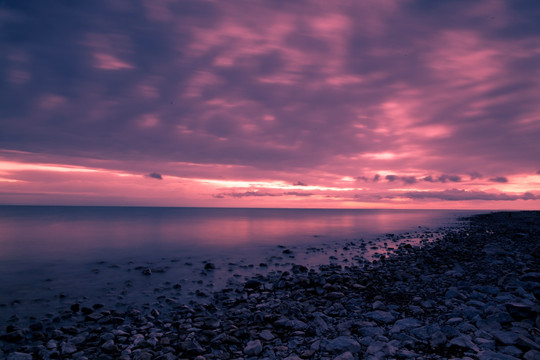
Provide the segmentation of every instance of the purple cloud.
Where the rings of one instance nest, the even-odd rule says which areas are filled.
[[[402,176],[392,175],[388,175],[385,177],[389,182],[393,182],[399,180],[406,184],[411,184],[416,183],[417,179],[413,176]]]
[[[494,182],[503,183],[507,183],[508,181],[508,179],[507,178],[502,176],[497,176],[499,177],[490,178],[489,181]]]
[[[298,185],[349,186],[350,174],[366,174],[355,179],[375,194],[392,182],[415,184],[421,189],[439,191],[442,183],[467,183],[463,180],[494,179],[501,173],[514,180],[538,167],[540,87],[533,75],[540,71],[540,52],[531,51],[540,41],[540,5],[535,2],[478,1],[473,4],[466,2],[384,1],[367,4],[360,2],[256,2],[244,0],[226,2],[180,1],[113,2],[100,0],[70,4],[55,0],[48,2],[3,2],[0,7],[0,151],[8,151],[7,159],[15,161],[28,153],[48,164],[62,158],[67,164],[146,174],[149,163],[170,176],[213,179],[278,181]],[[422,177],[398,174],[436,174]]]
[[[524,193],[520,195],[514,195],[503,193],[488,193],[482,191],[451,189],[450,190],[438,191],[416,191],[403,193],[402,196],[411,199],[433,199],[449,201],[464,201],[475,200],[498,201],[532,200],[539,198],[530,192]]]
[[[366,182],[370,180],[365,176],[358,176],[354,178],[358,181],[362,181]]]
[[[148,177],[156,179],[161,180],[163,179],[161,174],[153,172],[153,173],[148,174]]]
[[[440,175],[438,178],[434,178],[430,175],[423,178],[423,180],[427,182],[438,182],[445,183],[449,181],[452,182],[459,182],[461,181],[461,177],[457,175],[453,175],[443,174],[444,175]]]
[[[272,197],[289,196],[293,196],[308,197],[313,195],[312,193],[291,191],[279,193],[274,193],[259,191],[247,191],[243,192],[237,192],[221,193],[212,196],[216,198],[234,197],[232,198],[255,197]]]

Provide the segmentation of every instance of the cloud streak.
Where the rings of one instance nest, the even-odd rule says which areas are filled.
[[[278,193],[272,192],[267,192],[255,190],[249,190],[251,191],[237,192],[232,192],[220,193],[213,195],[216,198],[220,198],[231,197],[235,198],[256,197],[272,197],[291,196],[304,197],[308,197],[313,195],[312,193],[304,192],[291,191]]]
[[[473,191],[454,189],[448,189],[450,190],[438,191],[427,191],[407,192],[403,194],[404,197],[412,199],[435,199],[449,201],[468,201],[472,200],[495,201],[505,201],[528,200],[535,200],[539,197],[529,192],[521,194],[492,193],[488,193],[483,191]]]
[[[304,198],[306,206],[356,206],[347,203],[351,196],[337,195],[301,196],[301,190],[315,194],[318,188],[351,189],[371,194],[380,201],[402,190],[443,195],[457,185],[468,193],[458,201],[475,201],[476,192],[511,194],[540,192],[538,164],[540,129],[540,86],[532,75],[540,72],[540,6],[532,2],[427,2],[416,0],[404,2],[322,2],[304,1],[284,2],[144,1],[139,3],[98,1],[68,5],[56,0],[52,4],[39,2],[3,2],[0,6],[0,155],[5,161],[109,170],[159,180],[162,175],[146,170],[156,168],[168,176],[160,185],[176,199],[176,189],[163,186],[173,178],[202,179],[187,205],[212,205],[211,201],[238,201],[264,199]],[[258,195],[232,195],[216,188],[211,181],[278,182],[290,185],[293,189],[254,189]],[[17,189],[21,194],[30,183],[38,188],[43,171],[31,178],[16,170],[0,170],[0,178],[20,182]],[[455,200],[432,196],[443,204]],[[405,199],[412,204],[422,199],[413,196]],[[142,190],[132,185],[131,194]],[[319,199],[329,196],[327,204]]]

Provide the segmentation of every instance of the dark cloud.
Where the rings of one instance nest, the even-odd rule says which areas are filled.
[[[182,163],[244,167],[245,177],[253,178],[263,172],[303,174],[310,171],[334,171],[330,178],[357,170],[366,174],[377,172],[444,174],[470,174],[471,181],[481,177],[479,173],[521,174],[537,164],[540,127],[535,120],[540,89],[530,75],[540,72],[540,53],[531,51],[540,40],[539,9],[535,7],[493,1],[463,2],[374,2],[369,7],[361,2],[226,2],[180,1],[111,2],[103,0],[77,2],[4,1],[0,5],[0,148],[56,156],[74,156],[81,166],[105,159],[119,164],[140,161],[169,164]],[[459,175],[424,176],[424,183],[461,183]],[[418,180],[411,176],[387,175],[386,180],[413,184]],[[381,175],[375,175],[371,182],[379,182]],[[159,168],[168,175],[171,169]]]
[[[443,174],[437,180],[443,183],[444,183],[448,181],[451,182],[459,182],[461,181],[461,177],[457,175],[451,175]]]
[[[400,178],[404,183],[408,184],[412,184],[417,182],[417,179],[413,176],[403,176]]]
[[[471,182],[473,180],[484,178],[483,177],[483,175],[477,172],[472,172],[470,173],[469,174]]]
[[[494,182],[503,183],[507,183],[508,181],[509,180],[505,177],[501,176],[498,177],[490,178],[489,181]]]
[[[235,198],[252,197],[270,197],[291,196],[307,197],[314,195],[311,193],[303,192],[289,191],[291,192],[274,193],[258,191],[247,191],[243,192],[237,192],[221,193],[212,196],[218,198],[231,197]]]
[[[148,177],[156,179],[161,180],[163,179],[161,174],[153,172],[153,173],[148,174]]]
[[[411,184],[416,183],[417,179],[413,176],[402,176],[392,175],[388,175],[385,177],[389,182],[393,182],[399,180],[406,184]]]
[[[423,178],[424,181],[429,182],[439,182],[443,183],[450,182],[461,182],[461,177],[457,175],[453,175],[443,174],[436,178],[430,175]]]
[[[359,176],[354,178],[358,181],[362,181],[366,182],[370,180],[365,176]]]
[[[300,181],[295,182],[293,185],[296,186],[307,186],[307,184]]]
[[[291,191],[289,192],[284,192],[283,195],[286,196],[295,196],[306,197],[314,195],[312,193],[302,192]]]
[[[416,191],[403,193],[401,196],[412,199],[433,199],[449,201],[466,201],[475,200],[498,201],[532,200],[539,198],[530,192],[524,193],[520,195],[515,194],[497,193],[489,193],[481,191],[473,191],[454,189],[448,189],[450,190],[438,191]]]

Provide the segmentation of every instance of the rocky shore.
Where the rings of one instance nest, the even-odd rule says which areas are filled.
[[[101,304],[72,303],[59,313],[26,323],[15,318],[0,328],[0,358],[11,360],[42,359],[128,359],[138,360],[165,359],[337,359],[341,360],[360,359],[540,359],[540,212],[502,212],[471,217],[464,227],[447,230],[441,239],[416,246],[402,244],[389,256],[372,261],[359,259],[343,264],[323,265],[314,270],[298,264],[250,278],[240,284],[228,286],[212,294],[200,293],[200,300],[184,303],[156,292],[156,303],[168,306],[145,306],[126,309],[110,308]],[[214,272],[212,263],[206,263],[202,271]],[[353,245],[338,250],[353,253]]]

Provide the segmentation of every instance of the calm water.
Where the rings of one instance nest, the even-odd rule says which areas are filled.
[[[0,324],[14,315],[21,319],[60,311],[75,302],[90,304],[98,302],[117,307],[132,305],[155,304],[157,293],[187,302],[197,290],[210,291],[231,285],[231,281],[241,283],[256,273],[290,269],[291,263],[300,263],[310,267],[329,263],[348,264],[384,254],[391,244],[377,238],[383,234],[411,232],[405,241],[416,242],[414,233],[457,223],[457,217],[471,215],[472,211],[336,210],[182,208],[82,207],[0,206]],[[203,270],[205,262],[214,262],[216,269],[209,272]],[[142,275],[141,267],[154,269],[151,276]],[[293,255],[286,255],[278,244],[293,250]],[[347,245],[347,252],[342,245],[354,240],[358,246]],[[183,288],[178,292],[170,284],[180,284]]]
[[[374,236],[379,234],[409,231],[419,226],[436,227],[455,222],[457,217],[466,215],[472,212],[428,210],[341,210],[295,209],[170,208],[128,207],[76,207],[0,206],[0,261],[21,261],[87,258],[120,254],[129,255],[194,251],[202,250],[211,252],[222,251],[228,248],[243,249],[267,245],[293,245],[315,243],[322,240],[327,241]]]

